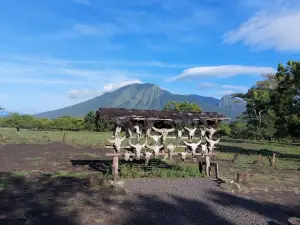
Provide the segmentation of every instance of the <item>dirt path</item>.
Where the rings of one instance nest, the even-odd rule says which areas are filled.
[[[288,217],[295,216],[300,217],[300,211],[295,211],[300,203],[300,198],[298,194],[273,190],[253,192],[245,192],[237,195],[222,191],[211,179],[142,179],[129,180],[125,182],[126,195],[111,188],[105,188],[88,178],[41,175],[41,172],[68,171],[77,171],[90,173],[87,167],[98,166],[92,162],[98,159],[103,160],[103,154],[111,150],[103,149],[77,148],[59,143],[53,143],[44,145],[0,145],[0,225],[22,225],[26,224],[37,225],[92,225],[103,224],[107,225],[120,224],[135,224],[139,225],[146,224],[163,224],[182,225],[207,224],[211,225],[218,224],[230,225],[237,224],[286,224]],[[12,176],[6,172],[20,170],[35,171],[36,173],[24,176]]]
[[[291,208],[278,204],[264,202],[264,198],[260,194],[260,200],[254,198],[250,192],[247,196],[228,193],[220,190],[212,180],[204,179],[178,179],[174,180],[154,179],[139,179],[126,182],[125,186],[128,191],[128,195],[127,199],[132,203],[128,210],[129,214],[129,219],[128,224],[192,224],[271,224],[286,224],[287,219],[291,216],[295,216],[296,212],[292,213],[292,208],[295,209],[295,205],[300,203],[300,197],[294,198],[289,198],[289,202],[282,202],[282,204],[290,204]]]

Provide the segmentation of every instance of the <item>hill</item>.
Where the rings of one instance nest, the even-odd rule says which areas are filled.
[[[241,114],[245,109],[245,103],[237,103],[233,101],[231,96],[224,96],[221,100],[211,97],[207,97],[196,95],[186,95],[172,94],[171,92],[164,90],[157,86],[152,84],[147,83],[145,84],[132,84],[94,98],[84,102],[60,109],[46,112],[35,115],[40,118],[54,118],[62,116],[76,116],[80,117],[86,115],[90,110],[95,111],[99,108],[122,108],[145,109],[155,109],[160,110],[169,101],[178,101],[176,102],[188,101],[195,102],[200,105],[203,111],[210,112],[218,112],[230,117],[235,117]]]

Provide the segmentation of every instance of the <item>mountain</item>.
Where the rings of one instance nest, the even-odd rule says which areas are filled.
[[[34,115],[40,118],[54,118],[62,116],[74,116],[81,117],[85,115],[90,111],[95,111],[99,108],[123,108],[146,109],[162,109],[165,104],[169,101],[175,101],[179,102],[186,101],[195,102],[200,105],[203,111],[214,112],[218,112],[229,117],[235,117],[240,115],[244,111],[244,107],[234,105],[239,103],[235,103],[231,96],[222,98],[221,100],[211,97],[207,97],[196,95],[186,95],[172,94],[171,92],[164,90],[153,84],[146,83],[144,84],[132,84],[94,98],[84,102],[60,109],[46,112]],[[228,106],[232,105],[232,107]]]
[[[227,96],[223,96],[221,100],[219,101],[218,106],[221,108],[228,109],[230,111],[239,111],[244,112],[246,109],[246,102],[239,98],[236,98],[231,95],[225,95]]]

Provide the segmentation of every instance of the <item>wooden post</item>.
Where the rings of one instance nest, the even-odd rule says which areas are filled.
[[[216,179],[219,179],[219,168],[217,162],[215,166],[215,171]]]
[[[275,163],[276,153],[273,153],[272,158],[272,167],[275,167]]]
[[[206,174],[208,178],[210,175],[210,155],[206,155],[205,157],[206,165]]]
[[[242,179],[242,174],[241,173],[237,173],[237,182],[240,183],[241,183]]]
[[[118,170],[119,158],[118,156],[114,156],[113,159],[112,172],[113,176],[113,180],[116,181],[118,177]]]

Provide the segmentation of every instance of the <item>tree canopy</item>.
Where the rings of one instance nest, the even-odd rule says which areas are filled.
[[[199,105],[193,102],[191,102],[185,101],[181,102],[170,101],[166,103],[163,109],[164,110],[173,110],[179,112],[202,112],[202,111]]]

